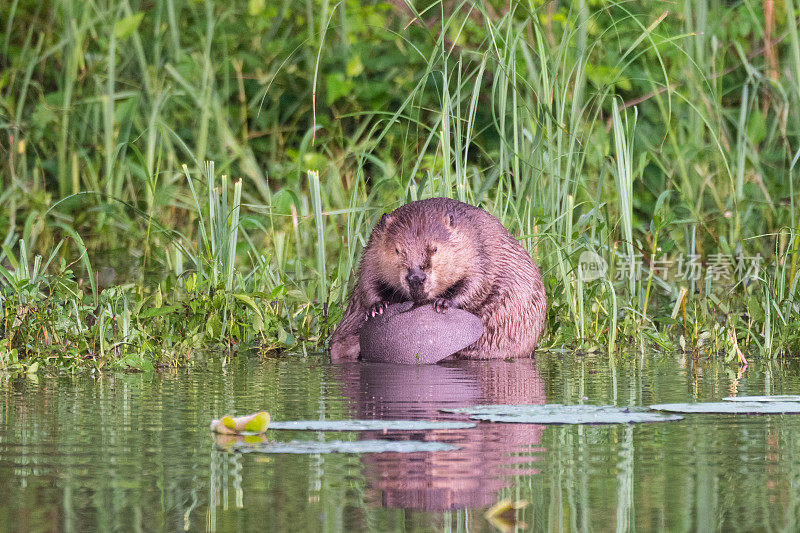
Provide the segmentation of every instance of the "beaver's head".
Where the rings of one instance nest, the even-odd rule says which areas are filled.
[[[445,297],[448,290],[465,276],[469,269],[474,268],[476,257],[473,244],[459,230],[457,217],[454,212],[406,211],[401,208],[390,214],[384,215],[375,230],[379,232],[377,245],[380,276],[382,280],[405,298],[419,303],[439,297]]]

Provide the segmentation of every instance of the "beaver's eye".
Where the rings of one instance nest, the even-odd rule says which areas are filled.
[[[398,247],[397,246],[395,250],[397,255],[400,255],[400,251]]]
[[[435,254],[437,252],[438,248],[439,247],[435,246],[432,249],[432,254]]]

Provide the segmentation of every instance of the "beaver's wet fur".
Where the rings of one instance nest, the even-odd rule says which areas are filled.
[[[347,309],[331,340],[331,360],[353,360],[359,357],[359,331],[365,320],[382,312],[389,304],[412,300],[418,303],[432,302],[437,311],[444,312],[452,306],[463,309],[481,317],[485,330],[480,340],[451,356],[457,359],[483,359],[531,357],[542,331],[546,312],[546,296],[538,268],[527,252],[496,218],[482,209],[448,198],[433,198],[409,203],[382,217],[373,230],[362,256],[357,281],[350,296]]]

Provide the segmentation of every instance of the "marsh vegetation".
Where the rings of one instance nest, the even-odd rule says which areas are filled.
[[[250,351],[280,355],[321,349],[341,314],[363,241],[380,214],[412,199],[445,195],[480,205],[499,217],[541,265],[550,304],[542,349],[566,348],[624,357],[622,346],[735,360],[792,356],[800,346],[797,162],[800,157],[800,43],[795,2],[684,3],[592,1],[511,3],[485,2],[379,3],[251,0],[243,2],[169,0],[106,2],[11,0],[0,5],[0,332],[0,370],[34,370],[41,366],[139,368],[189,364],[212,353]]]

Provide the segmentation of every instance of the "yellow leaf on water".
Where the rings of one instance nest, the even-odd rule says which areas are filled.
[[[486,511],[485,515],[487,518],[497,516],[506,512],[512,508],[512,503],[510,499],[504,499],[499,501],[488,510]]]
[[[485,512],[484,516],[495,528],[504,533],[509,533],[515,530],[515,525],[519,525],[516,521],[515,511],[526,507],[530,502],[523,500],[513,501],[509,499],[502,499]]]
[[[270,416],[268,412],[263,411],[254,415],[252,419],[247,422],[244,427],[244,430],[258,433],[262,433],[266,431],[270,421]]]
[[[217,433],[228,434],[239,434],[243,432],[252,433],[265,433],[270,422],[270,416],[268,412],[263,411],[256,413],[239,417],[234,417],[231,415],[227,415],[218,420],[213,420],[210,426],[211,430]]]

